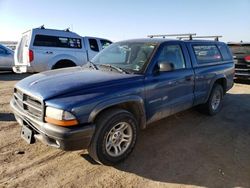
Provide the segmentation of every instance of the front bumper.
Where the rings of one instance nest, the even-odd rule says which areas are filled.
[[[74,127],[62,127],[47,123],[42,122],[33,118],[29,117],[26,113],[19,109],[17,105],[15,104],[15,100],[12,99],[10,103],[12,109],[14,113],[16,119],[19,124],[23,126],[24,125],[31,129],[34,134],[34,136],[35,140],[39,140],[47,145],[55,147],[63,150],[70,151],[75,150],[86,149],[89,145],[95,129],[95,125],[81,125]]]
[[[245,80],[250,80],[250,63],[248,63],[240,59],[240,60],[235,59],[234,61],[235,63],[235,75],[234,79]]]
[[[243,73],[245,74],[239,73],[235,73],[234,79],[236,80],[240,79],[238,80],[250,80],[250,72],[248,73]]]

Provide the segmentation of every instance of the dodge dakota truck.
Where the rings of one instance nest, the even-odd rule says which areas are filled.
[[[233,85],[234,69],[233,57],[225,43],[217,41],[200,39],[180,40],[176,39],[172,40],[161,38],[147,38],[130,40],[114,43],[102,51],[89,62],[83,66],[47,71],[30,76],[20,81],[15,85],[13,98],[10,103],[17,121],[21,126],[21,135],[29,144],[38,140],[48,145],[65,150],[73,150],[88,149],[90,156],[99,163],[106,164],[115,164],[125,159],[132,151],[136,143],[139,131],[146,128],[150,123],[195,106],[199,106],[201,110],[209,115],[214,115],[221,110],[223,97]]]

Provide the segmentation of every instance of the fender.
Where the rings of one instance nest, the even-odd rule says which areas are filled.
[[[206,100],[206,103],[209,97],[215,82],[219,79],[221,79],[222,78],[226,80],[226,76],[224,74],[220,74],[218,75],[217,75],[213,78],[211,82],[210,81],[209,92],[207,94],[205,102]]]
[[[142,129],[145,129],[146,127],[146,115],[145,111],[144,102],[142,98],[138,96],[123,96],[125,97],[120,97],[107,100],[104,102],[102,102],[95,106],[95,107],[91,112],[88,119],[88,122],[91,123],[93,122],[95,118],[101,111],[106,109],[107,108],[117,105],[130,102],[133,102],[137,104],[139,112],[140,112],[140,123],[139,127]]]

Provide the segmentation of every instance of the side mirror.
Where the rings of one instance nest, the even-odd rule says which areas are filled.
[[[171,71],[175,68],[174,67],[173,63],[172,63],[165,61],[161,61],[159,62],[158,63],[158,67],[159,67],[158,71],[160,72],[164,72]]]

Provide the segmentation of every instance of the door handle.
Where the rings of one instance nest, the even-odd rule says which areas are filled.
[[[169,86],[173,86],[178,84],[178,81],[170,81],[167,83]]]
[[[53,54],[53,52],[49,51],[44,52],[47,54]]]
[[[187,81],[192,81],[193,80],[193,76],[186,76],[185,79]]]

